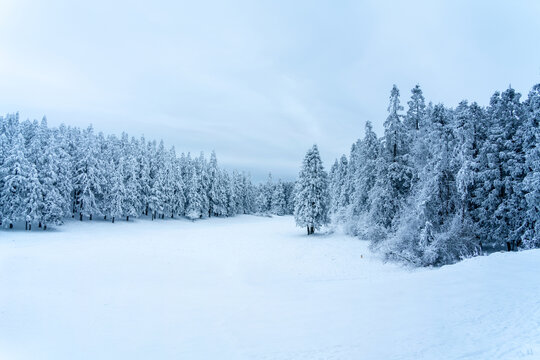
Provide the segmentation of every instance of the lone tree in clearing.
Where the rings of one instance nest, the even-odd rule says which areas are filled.
[[[294,213],[297,226],[306,226],[308,235],[313,234],[315,230],[319,230],[324,225],[329,223],[328,211],[329,207],[328,178],[321,161],[317,146],[315,145],[306,153],[296,186],[295,205]]]

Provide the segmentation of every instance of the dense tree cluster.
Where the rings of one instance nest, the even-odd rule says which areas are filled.
[[[145,215],[153,219],[180,216],[185,216],[194,219],[213,216],[229,216],[259,212],[281,214],[292,213],[290,202],[292,184],[279,182],[275,185],[270,182],[257,187],[252,184],[249,175],[235,171],[230,173],[218,167],[215,152],[208,161],[202,153],[197,157],[182,153],[178,158],[174,148],[166,149],[164,143],[133,138],[124,133],[119,138],[113,135],[96,134],[91,126],[84,130],[74,127],[49,128],[45,117],[41,122],[25,120],[20,123],[18,113],[0,117],[0,221],[3,226],[11,227],[18,222],[25,222],[27,230],[34,224],[46,229],[47,225],[60,224],[69,216],[82,220],[100,217],[112,221]],[[264,208],[259,202],[259,198],[265,199]]]
[[[258,214],[287,215],[291,215],[294,211],[294,182],[285,182],[280,179],[275,183],[270,172],[267,181],[256,186],[255,209]]]
[[[331,200],[330,208],[333,219],[344,224],[351,233],[370,239],[373,248],[383,252],[386,257],[422,266],[451,263],[468,256],[499,249],[531,248],[540,246],[540,84],[533,87],[526,100],[521,101],[521,95],[511,88],[493,95],[487,108],[463,100],[455,109],[426,103],[420,87],[416,86],[412,91],[406,113],[400,103],[399,92],[395,85],[391,92],[387,118],[384,124],[384,135],[379,139],[373,131],[371,124],[367,122],[364,137],[353,144],[349,157],[343,156],[333,164],[329,175]]]

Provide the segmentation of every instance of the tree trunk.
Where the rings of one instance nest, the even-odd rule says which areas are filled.
[[[11,223],[10,222],[9,228],[12,229],[13,228],[13,224]]]
[[[148,216],[148,205],[147,203],[145,211],[145,215]]]
[[[307,234],[310,235],[310,229],[308,225],[307,228]]]
[[[314,228],[315,227],[311,226],[311,234],[314,234]]]
[[[93,214],[90,214],[89,219],[90,220],[92,220]]]
[[[104,215],[104,220],[107,220],[107,215]]]
[[[30,232],[31,230],[32,224],[30,223],[29,222],[28,229]]]
[[[38,224],[38,228],[42,228],[42,225],[41,220]]]
[[[507,241],[506,243],[507,247],[507,251],[511,251],[511,246],[510,242]]]
[[[126,216],[126,221],[129,221],[129,216]]]
[[[84,220],[83,219],[83,216],[81,212],[80,214],[80,221]]]
[[[47,225],[45,224],[44,223],[43,228],[44,231],[47,230]]]
[[[28,223],[29,222],[25,221],[25,230],[28,230]]]

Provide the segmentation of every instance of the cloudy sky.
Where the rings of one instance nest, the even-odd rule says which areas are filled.
[[[93,125],[97,130],[118,134],[125,129],[132,135],[160,139],[182,151],[198,152],[216,150],[219,162],[227,167],[250,170],[256,181],[270,170],[277,177],[294,178],[306,149],[317,142],[327,167],[336,156],[348,152],[352,142],[363,135],[365,120],[371,120],[377,132],[381,134],[390,90],[394,82],[401,89],[403,103],[407,100],[411,88],[419,82],[427,99],[453,106],[464,98],[486,104],[494,91],[511,85],[525,95],[534,84],[540,81],[540,1],[534,1],[284,1],[144,1],[0,0],[0,114],[19,111],[22,119],[47,117],[50,124]]]

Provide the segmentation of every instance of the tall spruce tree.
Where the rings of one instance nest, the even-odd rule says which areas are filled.
[[[329,218],[328,213],[329,209],[328,176],[324,170],[317,146],[313,145],[312,149],[307,152],[299,175],[296,187],[295,204],[295,219],[298,226],[306,227],[308,235],[313,234],[315,230],[319,230],[323,226],[329,224]]]

